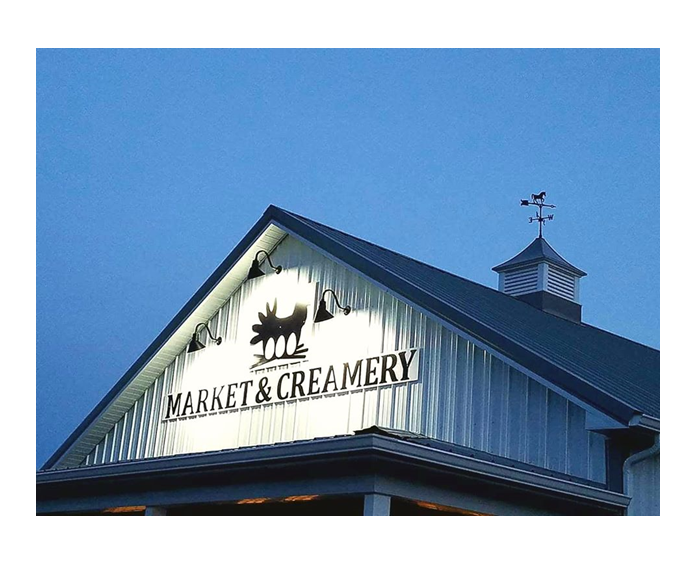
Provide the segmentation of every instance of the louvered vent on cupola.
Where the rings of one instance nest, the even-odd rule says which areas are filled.
[[[503,283],[502,291],[508,294],[515,296],[536,291],[539,285],[539,265],[534,265],[507,272],[500,278]]]
[[[578,287],[579,278],[558,268],[550,264],[548,266],[548,272],[547,287],[548,291],[559,296],[573,301],[577,301],[576,290]]]
[[[538,237],[524,250],[513,258],[492,269],[499,273],[499,290],[505,293],[518,298],[546,312],[577,322],[581,321],[581,305],[579,299],[579,279],[587,274],[564,260],[542,237]]]

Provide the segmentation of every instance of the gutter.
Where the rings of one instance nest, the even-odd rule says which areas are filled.
[[[630,419],[629,427],[641,427],[659,433],[660,431],[660,420],[656,418],[645,415],[637,415]]]

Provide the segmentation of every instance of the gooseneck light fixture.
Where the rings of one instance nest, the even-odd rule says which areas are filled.
[[[331,289],[326,289],[322,294],[317,311],[314,318],[314,322],[317,323],[328,320],[333,318],[334,316],[328,311],[326,301],[324,298],[327,292],[332,294],[337,305],[339,309],[343,310],[344,315],[348,315],[351,311],[351,307],[349,306],[342,307],[340,304],[335,292]]]
[[[256,254],[255,258],[254,258],[248,274],[248,280],[256,278],[267,274],[261,270],[259,262],[259,255],[263,253],[266,255],[269,264],[275,271],[278,275],[282,270],[282,266],[274,266],[272,262],[269,254],[264,250],[259,250]]]
[[[198,336],[200,327],[204,327],[207,331],[211,339],[218,345],[220,345],[222,341],[222,337],[214,337],[211,332],[209,328],[207,323],[199,323],[196,327],[191,340],[187,349],[187,353],[191,353],[205,348],[205,345],[199,340]]]

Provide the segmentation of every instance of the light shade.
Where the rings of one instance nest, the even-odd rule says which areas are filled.
[[[350,306],[343,307],[338,300],[338,298],[332,289],[328,289],[323,292],[315,315],[314,322],[317,323],[331,319],[334,317],[328,310],[324,296],[328,293],[334,297],[337,307],[343,311],[344,315],[347,315],[352,311]]]
[[[187,353],[196,352],[206,347],[200,340],[198,336],[200,328],[206,329],[211,340],[218,345],[220,345],[222,341],[222,337],[214,337],[210,331],[207,323],[199,323],[196,327],[193,334],[192,338],[187,349]]]
[[[264,276],[265,273],[260,269],[259,261],[257,259],[253,259],[248,275],[248,279],[252,279]]]
[[[256,253],[255,257],[252,262],[247,278],[248,280],[260,277],[266,275],[260,267],[259,258],[260,255],[265,254],[269,265],[278,275],[282,270],[282,266],[277,266],[273,265],[270,255],[264,250],[261,250]]]
[[[197,333],[194,333],[190,343],[187,350],[187,353],[191,353],[202,349],[206,347],[205,346],[199,339]]]
[[[317,311],[315,315],[314,322],[317,323],[328,320],[333,318],[332,314],[328,312],[326,301],[322,298],[319,303]]]

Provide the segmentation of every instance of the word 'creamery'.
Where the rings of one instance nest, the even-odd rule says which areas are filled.
[[[252,375],[249,379],[215,387],[169,394],[166,398],[164,421],[214,414],[249,407],[338,393],[370,387],[384,386],[410,382],[418,380],[419,348],[404,350],[338,364],[286,371],[280,370]]]

